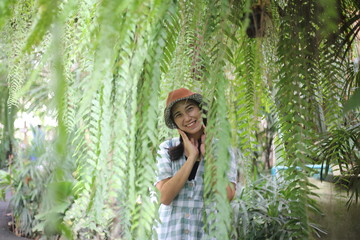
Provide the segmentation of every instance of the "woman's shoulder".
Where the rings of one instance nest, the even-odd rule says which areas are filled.
[[[160,145],[161,148],[169,148],[179,145],[180,141],[179,137],[173,137],[175,138],[168,139],[162,142]]]

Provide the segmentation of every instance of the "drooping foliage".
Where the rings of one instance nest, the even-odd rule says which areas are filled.
[[[292,239],[308,239],[310,234],[308,211],[316,208],[314,200],[310,198],[312,186],[307,179],[306,165],[320,159],[314,146],[321,136],[358,121],[356,105],[352,103],[346,116],[343,112],[343,104],[359,87],[359,71],[350,65],[352,57],[360,57],[351,51],[359,31],[359,5],[356,0],[320,1],[252,1],[206,0],[154,1],[72,0],[64,1],[28,0],[24,1],[4,1],[0,6],[1,46],[5,51],[1,53],[0,71],[6,73],[6,79],[0,79],[7,87],[0,107],[1,119],[14,119],[7,112],[8,108],[23,107],[24,111],[43,107],[35,103],[40,101],[57,119],[58,124],[56,137],[52,145],[52,175],[46,176],[45,197],[39,199],[41,205],[35,228],[25,233],[52,236],[62,235],[70,239],[150,239],[157,216],[158,203],[154,186],[157,144],[174,134],[165,128],[162,117],[164,102],[168,92],[179,87],[187,87],[203,94],[206,104],[207,128],[205,186],[204,191],[205,205],[209,211],[204,212],[204,231],[210,238],[225,239],[238,236],[248,239],[252,237],[236,225],[232,229],[232,209],[225,196],[226,175],[230,161],[229,148],[233,147],[241,158],[238,163],[241,168],[243,183],[251,189],[240,196],[248,203],[252,202],[253,190],[254,154],[257,144],[257,131],[264,112],[275,116],[277,129],[276,148],[277,161],[288,167],[285,177],[287,184],[286,189],[270,189],[289,202],[286,211],[279,213],[272,204],[272,220],[280,213],[285,226],[274,225]],[[259,238],[272,236],[268,231]]]

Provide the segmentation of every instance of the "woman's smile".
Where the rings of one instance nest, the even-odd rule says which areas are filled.
[[[196,127],[196,125],[194,126],[194,125],[197,121],[196,120],[191,122],[188,124],[184,126],[192,128],[191,127]]]
[[[181,131],[182,130],[191,135],[194,135],[194,137],[199,137],[196,135],[200,135],[202,134],[201,129],[202,131],[202,120],[201,111],[197,104],[193,101],[189,100],[187,101],[183,100],[178,102],[173,106],[172,111],[172,116],[175,123],[178,127]]]

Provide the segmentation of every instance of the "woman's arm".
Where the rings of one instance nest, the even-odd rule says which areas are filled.
[[[191,157],[189,157],[182,167],[180,169],[173,177],[165,179],[157,183],[156,186],[159,189],[160,193],[160,202],[165,205],[169,205],[182,189],[188,178],[195,162],[197,158]]]
[[[227,197],[229,201],[232,201],[233,197],[234,199],[236,189],[235,185],[232,181],[226,188],[227,193]]]
[[[160,190],[160,202],[165,205],[169,205],[178,194],[181,190],[186,182],[190,174],[195,162],[198,160],[199,155],[198,146],[198,142],[193,139],[189,140],[188,136],[182,130],[178,130],[183,139],[184,147],[185,154],[188,155],[187,160],[177,173],[172,177],[162,180],[155,185]]]
[[[165,179],[157,183],[156,186],[159,189],[160,193],[160,202],[165,205],[169,205],[182,189],[189,176],[193,166],[196,160],[195,161],[188,158],[188,159],[185,163],[180,169],[173,177]],[[230,201],[234,198],[236,189],[235,184],[231,182],[226,186],[227,196],[228,200]]]

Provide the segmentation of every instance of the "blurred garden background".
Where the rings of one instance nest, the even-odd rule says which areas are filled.
[[[216,173],[205,171],[205,205],[215,203],[217,211],[204,216],[204,221],[212,225],[204,230],[215,239],[356,239],[360,234],[360,209],[358,201],[360,190],[360,121],[360,1],[354,0],[73,0],[1,0],[0,8],[0,190],[4,211],[0,211],[11,234],[31,239],[151,239],[159,205],[155,186],[156,154],[159,143],[177,134],[165,127],[162,112],[168,92],[179,87],[186,87],[203,95],[207,104],[207,141],[218,139],[214,155],[222,157],[216,159],[208,154],[207,168],[216,168]],[[239,175],[235,200],[228,204],[224,191],[216,191],[226,184],[225,168],[230,158],[227,150],[230,145],[235,150]],[[211,178],[216,178],[215,186],[209,187]]]

